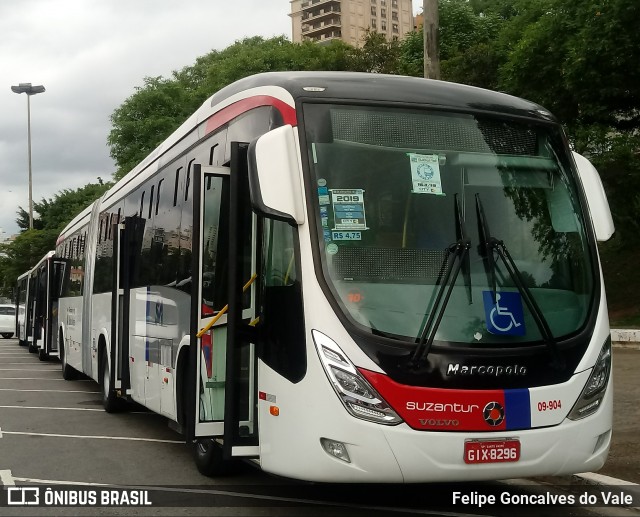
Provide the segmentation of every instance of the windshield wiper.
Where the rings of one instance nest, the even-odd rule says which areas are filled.
[[[513,260],[504,242],[491,235],[480,197],[476,192],[476,208],[480,241],[479,254],[483,258],[492,293],[492,303],[496,303],[497,290],[496,271],[496,264],[494,256],[494,251],[501,258],[510,276],[529,309],[543,339],[554,359],[554,365],[560,368],[563,367],[564,363],[557,349],[557,343],[543,313],[529,289],[525,283],[522,274]]]
[[[457,241],[446,248],[446,255],[441,267],[440,281],[438,290],[431,310],[419,336],[415,350],[409,362],[410,367],[417,368],[426,359],[434,340],[438,328],[441,322],[460,271],[465,266],[463,273],[466,279],[469,275],[468,258],[471,242],[467,236],[458,198],[458,194],[454,194],[454,200]],[[469,294],[470,292],[470,277],[469,279]]]

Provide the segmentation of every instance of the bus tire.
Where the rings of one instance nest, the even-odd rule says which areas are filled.
[[[31,353],[37,353],[38,351],[37,347],[32,340],[30,343],[29,341],[28,350]]]
[[[197,468],[200,473],[208,477],[223,476],[231,474],[233,462],[223,459],[223,451],[221,446],[212,439],[199,439],[194,442],[193,447],[194,459]]]
[[[63,338],[62,331],[61,329],[59,336],[59,343],[60,357],[62,369],[62,378],[68,381],[77,379],[77,371],[68,364],[66,358],[66,351]]]
[[[107,413],[112,413],[118,411],[120,407],[119,400],[115,393],[110,387],[110,370],[106,352],[103,348],[101,364],[101,373],[100,375],[103,407]]]
[[[49,357],[48,353],[43,349],[39,349],[38,352],[38,357],[40,361],[47,361]]]
[[[13,335],[13,333],[2,333],[2,338],[7,339],[11,338]]]

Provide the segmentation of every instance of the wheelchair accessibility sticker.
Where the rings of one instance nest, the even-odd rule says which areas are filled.
[[[516,292],[497,292],[494,300],[492,291],[483,291],[483,298],[487,329],[489,333],[499,335],[512,335],[521,336],[525,335],[524,313],[520,294]]]

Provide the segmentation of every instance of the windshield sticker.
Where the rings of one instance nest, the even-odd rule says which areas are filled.
[[[422,194],[445,195],[442,190],[439,159],[438,155],[424,155],[412,153],[408,153],[410,161],[413,187],[412,193]]]
[[[495,335],[507,335],[524,336],[526,332],[525,327],[523,306],[520,293],[516,292],[495,292],[495,301],[493,291],[483,291],[483,298],[486,322],[488,332]]]
[[[339,249],[337,244],[333,243],[331,243],[326,246],[326,250],[329,255],[333,255],[337,254]]]
[[[317,181],[318,186],[321,187],[325,187],[327,184],[326,179],[322,178],[319,178]]]
[[[368,229],[366,225],[364,202],[364,189],[330,189],[333,206],[334,216],[334,226],[333,230],[364,230]]]
[[[325,229],[323,231],[323,235],[325,242],[331,242],[332,240],[331,230]]]
[[[328,228],[329,224],[329,220],[328,217],[329,215],[327,206],[320,206],[320,210],[321,222],[323,228]]]
[[[361,231],[353,231],[349,232],[345,231],[333,231],[331,237],[332,235],[332,240],[361,240]]]
[[[329,205],[331,201],[329,195],[319,195],[319,204],[322,205]]]

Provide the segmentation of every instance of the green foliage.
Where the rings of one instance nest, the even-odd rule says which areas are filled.
[[[398,67],[398,71],[401,75],[405,75],[419,77],[423,77],[424,73],[424,33],[421,31],[410,31],[400,43],[400,51]]]
[[[294,44],[281,36],[268,39],[253,37],[238,41],[221,51],[215,50],[204,56],[198,58],[194,64],[173,73],[171,78],[145,78],[143,86],[136,88],[136,92],[123,103],[111,116],[112,128],[108,138],[112,156],[117,165],[116,179],[121,178],[165,139],[211,95],[225,86],[244,77],[262,72],[296,70],[345,70],[353,58],[348,55],[353,49],[339,40],[327,45],[319,45],[309,42]]]
[[[534,21],[528,15],[509,23],[514,27],[506,33],[513,42],[514,28],[521,28],[517,42],[512,46],[501,72],[501,86],[508,91],[543,104],[569,126],[600,124],[621,130],[635,129],[640,125],[640,116],[637,109],[640,101],[640,43],[635,20],[640,19],[640,3],[635,0],[610,0],[606,2],[591,0],[548,0],[538,3],[546,7],[542,10],[538,7]]]
[[[398,73],[400,54],[401,56],[401,47],[399,42],[395,40],[391,41],[387,41],[385,35],[367,29],[364,36],[362,46],[356,48],[352,48],[348,55],[347,63],[349,70],[353,71],[392,74]]]
[[[58,232],[51,230],[43,230],[33,229],[24,231],[12,243],[0,245],[0,252],[2,255],[0,258],[0,295],[11,297],[14,289],[17,277],[31,269],[44,255],[54,247],[58,236]]]
[[[497,85],[497,77],[501,58],[501,54],[495,44],[495,40],[500,30],[505,25],[503,19],[490,9],[490,2],[477,6],[480,11],[476,11],[471,3],[465,0],[441,0],[439,4],[440,32],[439,30],[441,69],[443,78],[447,80],[486,88],[495,89]]]
[[[111,116],[112,128],[107,140],[110,147],[110,154],[117,164],[122,176],[136,165],[169,135],[192,112],[191,91],[183,87],[179,82],[158,77],[145,77],[144,86],[136,88],[137,92],[127,99]]]
[[[601,175],[610,204],[617,235],[616,242],[626,247],[640,248],[640,216],[640,159],[640,138],[633,134],[610,134],[602,137],[601,142],[606,142],[606,148],[592,146],[590,159]]]

